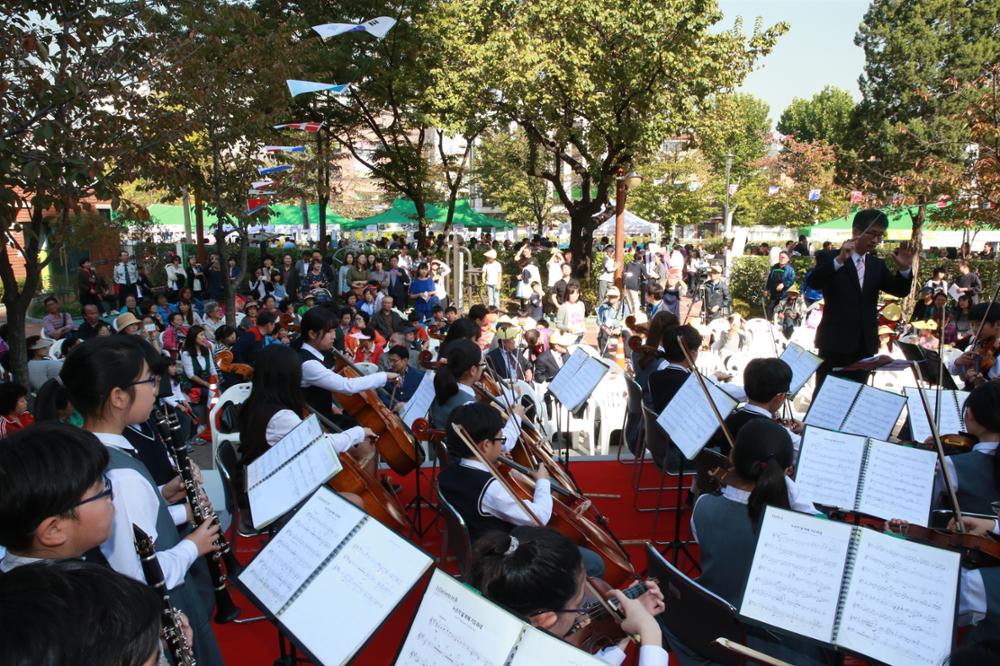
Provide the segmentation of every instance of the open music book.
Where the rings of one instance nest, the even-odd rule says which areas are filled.
[[[941,408],[940,419],[937,419],[936,410],[938,389],[925,389],[930,408],[938,425],[939,434],[955,434],[965,431],[964,412],[964,404],[969,395],[967,391],[947,390],[941,391]],[[906,387],[904,390],[908,409],[911,437],[914,441],[923,442],[932,437],[932,431],[921,399],[919,390],[915,387]]]
[[[951,651],[957,605],[961,554],[909,541],[876,531],[768,506],[761,524],[754,556],[740,606],[740,615],[751,620],[887,663],[937,666]]]
[[[793,374],[788,393],[788,397],[794,397],[816,371],[822,363],[822,358],[793,342],[789,344],[781,354],[779,358],[787,363],[791,369]]]
[[[610,368],[610,363],[588,352],[582,347],[578,347],[572,354],[549,384],[548,391],[568,410],[572,412],[579,408],[589,397]]]
[[[434,377],[434,372],[430,371],[425,371],[417,389],[406,404],[400,413],[400,418],[408,428],[411,428],[414,421],[419,418],[423,418],[427,416],[435,396],[435,391],[433,383]]]
[[[433,563],[431,558],[328,488],[321,486],[239,575],[239,581],[251,594],[255,604],[269,612],[319,663],[329,666],[348,663]]]
[[[673,442],[688,460],[693,460],[720,426],[711,407],[708,403],[695,375],[691,373],[677,392],[657,418],[657,422],[670,437]],[[724,391],[712,383],[706,381],[706,386],[722,418],[725,419],[737,406],[737,401]]]
[[[261,529],[286,513],[342,469],[339,457],[331,442],[326,438],[315,415],[311,415],[288,433],[276,444],[246,468],[246,485],[254,529]]]
[[[794,479],[804,494],[815,503],[886,519],[897,518],[928,527],[933,491],[937,458],[934,452],[808,426],[803,433]]]
[[[814,397],[804,421],[807,425],[885,440],[891,433],[906,401],[901,395],[834,376],[828,376],[823,383],[818,394]]]
[[[440,570],[435,570],[395,664],[407,666],[526,666],[538,664],[598,666],[604,662],[521,620]]]

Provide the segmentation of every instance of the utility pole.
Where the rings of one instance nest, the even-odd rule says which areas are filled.
[[[730,185],[732,161],[732,153],[727,149],[725,160],[725,178],[726,180],[724,206],[724,236],[729,239],[732,235],[732,227],[730,213]]]

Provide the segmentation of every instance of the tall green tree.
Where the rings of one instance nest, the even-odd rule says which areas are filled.
[[[685,225],[696,225],[708,219],[713,212],[714,200],[708,186],[711,176],[711,166],[699,150],[666,150],[659,153],[652,159],[641,163],[636,170],[642,178],[641,184],[628,192],[627,207],[637,215],[660,224],[669,236],[675,227]]]
[[[541,152],[536,144],[532,144],[522,130],[500,129],[483,136],[477,148],[476,179],[485,200],[501,209],[505,219],[522,227],[534,228],[539,233],[544,233],[544,229],[555,220],[554,210],[556,202],[552,195],[549,182],[531,175],[538,170],[536,162]]]
[[[10,357],[7,365],[21,383],[28,384],[25,327],[27,310],[41,285],[42,272],[61,247],[59,232],[80,209],[81,199],[91,195],[109,199],[118,192],[128,165],[157,138],[162,129],[148,124],[149,97],[142,85],[163,62],[153,55],[166,54],[156,35],[162,17],[144,3],[125,0],[70,3],[40,0],[29,2],[5,2],[0,9],[0,113],[0,230],[5,246],[0,254],[0,278],[9,331]],[[26,277],[18,282],[7,251],[7,245],[24,258]],[[29,212],[25,222],[16,222],[19,209]]]
[[[793,136],[796,141],[807,142],[821,140],[835,147],[846,146],[850,129],[851,118],[856,103],[850,93],[838,87],[828,85],[810,98],[794,98],[790,104],[782,113],[776,128],[781,134]]]
[[[643,0],[621,0],[617,2],[544,0],[527,3],[497,3],[490,0],[443,0],[442,5],[453,7],[454,27],[448,40],[438,44],[443,62],[463,62],[462,69],[443,67],[436,71],[432,95],[438,95],[465,80],[494,95],[496,112],[503,121],[516,123],[543,152],[534,175],[548,181],[571,218],[570,246],[577,263],[576,273],[583,274],[592,249],[592,231],[614,212],[610,202],[617,168],[629,168],[655,152],[664,140],[691,127],[703,101],[716,92],[737,86],[761,56],[769,52],[785,25],[762,29],[759,24],[748,39],[737,24],[731,31],[714,29],[722,17],[714,0],[699,0],[683,3],[654,3]],[[566,187],[562,164],[581,185],[579,199]]]
[[[833,146],[823,140],[798,141],[790,135],[783,138],[781,151],[764,159],[761,163],[763,174],[769,184],[780,188],[777,193],[767,195],[763,201],[757,219],[759,223],[793,227],[804,226],[842,215],[850,209],[848,193],[835,183],[836,152]],[[820,190],[820,198],[815,201],[809,201],[809,193],[813,190]]]

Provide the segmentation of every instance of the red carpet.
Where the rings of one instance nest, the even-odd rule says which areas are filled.
[[[618,498],[595,497],[592,502],[608,519],[610,528],[621,541],[649,539],[654,513],[638,513],[633,507],[632,476],[634,467],[613,461],[574,461],[569,467],[580,488],[587,494],[618,494]],[[277,631],[269,623],[263,621],[245,625],[215,625],[216,634],[227,663],[234,666],[270,666],[278,656]],[[372,638],[352,663],[364,666],[380,666],[392,664],[398,649],[403,641],[426,584],[426,577]],[[443,521],[438,520],[418,543],[431,557],[440,558]],[[662,513],[657,529],[659,540],[666,541],[674,534],[673,512]],[[241,561],[248,561],[261,546],[258,540],[239,540],[237,553]],[[641,572],[645,567],[644,545],[625,545],[636,569]],[[415,474],[397,480],[402,486],[401,499],[405,504],[415,496]],[[246,599],[234,591],[234,598],[243,611],[242,618],[252,617],[261,614]],[[644,470],[642,487],[648,487],[658,483],[655,467],[648,463]],[[424,468],[421,486],[425,496],[431,495],[430,468]],[[656,498],[656,492],[641,493],[641,506],[652,506]],[[690,539],[687,513],[682,522],[683,538]],[[674,493],[666,490],[664,504],[673,506]],[[456,568],[453,560],[444,563],[445,570],[454,573]],[[433,519],[434,513],[426,509],[422,513],[425,521]],[[333,597],[329,603],[337,603]]]

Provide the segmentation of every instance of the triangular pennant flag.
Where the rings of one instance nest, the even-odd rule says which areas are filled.
[[[261,189],[269,187],[277,183],[276,181],[269,179],[264,179],[266,180],[255,181],[251,183],[251,187],[255,189]]]
[[[253,189],[248,190],[248,196],[253,197],[267,196],[276,194],[276,191],[271,190]]]
[[[937,208],[943,208],[947,206],[950,201],[951,197],[948,195],[941,195],[935,204]]]
[[[850,196],[850,204],[857,204],[863,202],[863,193],[860,191],[851,191]]]
[[[305,146],[273,146],[264,146],[263,150],[266,152],[275,152],[298,153],[305,153]]]
[[[393,28],[396,23],[395,18],[383,16],[359,24],[351,23],[332,23],[314,26],[311,28],[324,40],[342,34],[350,32],[365,32],[379,39],[384,38],[387,33]]]
[[[290,92],[293,97],[303,94],[326,91],[330,91],[336,94],[341,94],[348,88],[350,84],[330,84],[318,82],[295,80],[286,80]]]
[[[309,132],[317,132],[322,126],[324,122],[305,122],[301,123],[290,123],[274,125],[272,129],[292,129],[301,130]]]
[[[246,216],[252,215],[267,207],[269,199],[265,197],[258,198],[249,198],[247,201],[247,207],[244,213]]]
[[[808,195],[808,201],[818,201],[821,197],[821,189],[810,189]]]
[[[733,183],[728,186],[728,191],[729,195],[735,195],[740,187],[737,184]]]
[[[290,171],[293,167],[289,165],[278,165],[280,166],[268,167],[262,167],[258,168],[259,175],[263,176]]]
[[[768,196],[772,196],[776,194],[780,191],[780,187],[778,186],[773,185],[768,187]]]

